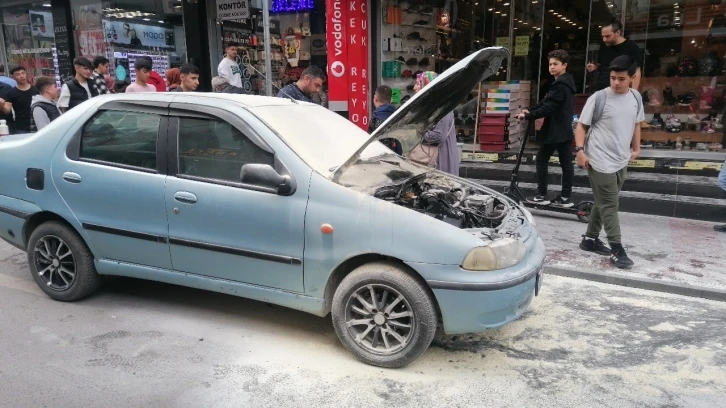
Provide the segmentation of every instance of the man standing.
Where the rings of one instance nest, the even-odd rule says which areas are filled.
[[[35,81],[35,86],[40,94],[33,97],[31,108],[37,130],[40,130],[49,124],[60,116],[61,112],[55,101],[59,95],[59,91],[53,78],[49,77],[38,77]]]
[[[94,81],[90,79],[92,75],[92,66],[90,61],[84,57],[78,57],[73,60],[75,73],[75,77],[64,83],[61,89],[58,105],[61,109],[64,112],[76,106],[93,97],[98,96],[100,92]]]
[[[236,60],[238,53],[237,49],[240,45],[236,42],[229,42],[225,50],[225,56],[219,64],[218,67],[218,75],[221,77],[226,79],[229,84],[235,87],[243,88],[242,77],[242,71]]]
[[[610,24],[602,27],[601,33],[604,43],[600,46],[598,60],[597,64],[589,63],[587,67],[588,72],[593,72],[598,71],[597,78],[595,84],[595,91],[604,89],[610,86],[610,72],[606,70],[611,66],[612,62],[616,58],[620,56],[629,56],[635,63],[637,68],[631,84],[632,88],[637,90],[638,88],[641,76],[642,58],[641,51],[635,42],[624,38],[622,34],[622,24],[618,21],[613,20]]]
[[[5,102],[6,104],[7,94],[14,88],[4,82],[0,82],[0,120],[5,120],[8,127],[12,131],[14,128],[14,119],[12,113],[13,112],[5,113],[4,108]]]
[[[180,66],[180,73],[181,85],[169,91],[172,92],[195,92],[199,84],[199,77],[200,73],[197,67],[189,63],[185,63]]]
[[[135,82],[127,86],[125,93],[144,92],[157,92],[157,88],[153,85],[149,83],[150,78],[153,66],[153,61],[148,57],[140,57],[135,61],[134,66],[136,77]]]
[[[33,131],[32,126],[32,116],[31,107],[32,97],[38,94],[37,90],[28,82],[26,70],[21,66],[15,66],[10,70],[10,74],[17,83],[16,87],[8,91],[2,111],[7,115],[14,111],[14,125],[15,129],[14,133],[29,133]],[[13,134],[13,128],[9,129]]]
[[[644,118],[643,106],[640,94],[630,88],[637,69],[636,62],[627,56],[621,56],[614,59],[609,69],[611,86],[592,95],[585,104],[575,133],[578,166],[587,168],[595,203],[591,213],[588,228],[580,245],[582,250],[610,256],[611,262],[619,268],[630,269],[633,265],[622,246],[618,212],[619,208],[619,194],[625,180],[628,163],[640,154],[640,123]],[[606,247],[598,238],[603,225],[611,248]]]
[[[98,56],[94,58],[93,63],[94,70],[91,78],[99,92],[99,94],[106,94],[110,93],[110,92],[107,86],[105,77],[108,73],[109,69],[109,61],[107,57],[102,56]]]
[[[570,200],[574,179],[574,170],[572,152],[572,140],[574,136],[572,129],[572,120],[574,112],[575,84],[571,74],[567,73],[569,54],[563,50],[554,50],[548,54],[549,72],[555,79],[543,100],[518,114],[516,118],[533,121],[544,117],[544,123],[541,130],[537,135],[540,148],[536,155],[536,169],[538,184],[538,194],[529,200],[535,203],[545,205],[550,204],[566,208],[574,207],[574,203]],[[561,195],[550,202],[547,196],[548,184],[548,164],[551,156],[557,150],[562,173],[562,186]]]
[[[10,86],[11,88],[16,86],[18,84],[17,83],[14,79],[10,78],[5,75],[5,66],[2,64],[0,64],[0,83],[5,84]]]
[[[324,75],[320,68],[313,66],[308,66],[301,74],[299,80],[284,87],[280,90],[276,96],[280,98],[290,98],[301,101],[313,103],[313,94],[319,92],[322,87],[324,80]]]

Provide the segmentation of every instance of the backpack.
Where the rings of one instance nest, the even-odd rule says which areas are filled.
[[[607,98],[607,94],[606,89],[598,91],[593,95],[595,98],[595,103],[593,112],[593,116],[591,120],[590,126],[591,130],[595,124],[602,116],[606,102]],[[642,100],[638,98],[635,90],[629,89],[630,93],[636,99],[639,113],[642,108]]]

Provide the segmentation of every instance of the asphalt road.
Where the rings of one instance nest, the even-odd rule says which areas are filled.
[[[0,243],[0,407],[323,407],[441,407],[726,407],[726,304],[550,276],[546,276],[543,291],[523,318],[506,327],[483,335],[438,338],[427,353],[404,370],[385,370],[360,364],[339,344],[329,320],[244,299],[139,280],[114,279],[97,295],[73,304],[54,302],[42,294],[30,277],[23,254]]]

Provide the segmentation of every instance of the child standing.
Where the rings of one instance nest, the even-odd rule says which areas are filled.
[[[551,86],[549,91],[543,100],[517,115],[517,118],[533,121],[544,117],[544,123],[537,137],[540,147],[536,157],[536,167],[538,183],[538,193],[531,201],[542,205],[550,204],[567,208],[574,206],[570,198],[574,179],[574,170],[572,148],[572,142],[574,135],[572,124],[574,112],[574,98],[576,87],[571,74],[567,73],[569,54],[563,50],[554,50],[548,54],[549,64],[549,72],[555,79]],[[551,202],[547,199],[548,181],[548,163],[554,151],[557,151],[562,172],[562,193]]]
[[[136,77],[135,82],[127,86],[125,93],[140,92],[157,92],[157,88],[155,86],[148,83],[152,70],[153,63],[150,57],[140,57],[135,61],[134,66]]]

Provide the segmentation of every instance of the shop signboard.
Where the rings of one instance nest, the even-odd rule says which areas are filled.
[[[173,29],[157,26],[148,25],[119,21],[103,20],[104,29],[107,42],[112,44],[135,47],[175,48],[174,33]]]
[[[328,49],[328,64],[327,69],[328,85],[329,107],[332,111],[348,112],[348,54],[347,21],[348,23],[347,1],[343,0],[326,0],[326,29]]]
[[[245,19],[250,18],[250,9],[248,0],[217,0],[217,21]]]
[[[52,14],[49,12],[30,10],[29,15],[31,26],[31,33],[33,38],[40,40],[54,40],[54,30]]]
[[[349,120],[364,130],[368,130],[369,110],[368,51],[368,19],[367,0],[352,0],[348,3],[348,66],[349,70],[348,91],[348,102]]]
[[[104,35],[102,30],[78,30],[77,33],[79,48],[79,52],[80,56],[88,57],[92,59],[96,56],[105,55]]]

